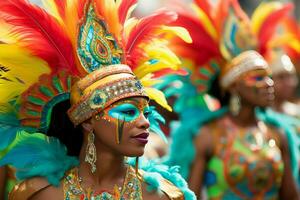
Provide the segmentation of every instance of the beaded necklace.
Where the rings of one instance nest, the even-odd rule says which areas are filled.
[[[93,191],[91,188],[85,189],[80,186],[82,181],[78,175],[78,168],[71,169],[65,177],[63,182],[64,198],[66,200],[142,200],[142,189],[140,180],[138,176],[133,168],[129,166],[126,173],[122,188],[115,185],[113,192],[105,190],[97,191]]]

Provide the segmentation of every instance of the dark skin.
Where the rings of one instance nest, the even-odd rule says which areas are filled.
[[[228,113],[227,116],[237,127],[242,128],[257,126],[257,121],[254,110],[256,106],[265,107],[271,104],[274,97],[273,91],[273,82],[266,72],[256,70],[241,77],[230,87],[230,92],[233,93],[239,94],[241,101],[241,108],[239,113],[236,117]],[[189,186],[201,200],[201,189],[203,185],[203,179],[207,163],[213,156],[214,143],[211,132],[208,126],[204,126],[198,131],[200,132],[194,141],[196,152],[196,156],[191,168],[189,180]],[[284,165],[284,170],[283,177],[279,193],[280,199],[286,199],[297,200],[300,198],[298,193],[291,173],[289,152],[286,138],[283,134],[279,134],[280,148]],[[254,82],[250,80],[257,80]]]
[[[6,175],[6,168],[7,167],[4,166],[0,167],[0,197],[2,197],[3,199],[5,191]]]
[[[275,93],[275,99],[274,106],[275,110],[280,111],[278,112],[283,112],[282,108],[282,104],[287,101],[294,101],[295,99],[298,82],[298,79],[296,73],[282,72],[274,75],[273,76]]]
[[[83,181],[81,184],[83,188],[93,188],[94,191],[105,190],[113,191],[115,185],[122,186],[126,171],[127,166],[124,163],[124,156],[138,157],[143,155],[145,145],[131,137],[144,133],[148,133],[148,129],[150,125],[145,113],[141,112],[141,114],[132,122],[125,123],[123,131],[123,136],[120,144],[116,144],[116,125],[113,120],[109,121],[101,117],[100,118],[95,116],[82,124],[84,137],[84,140],[79,157],[80,164],[79,167],[79,174]],[[97,154],[96,171],[93,175],[90,165],[84,161],[85,157],[85,152],[88,141],[88,135],[92,130],[95,135],[95,143]],[[40,191],[30,198],[32,200],[56,200],[63,199],[63,189],[61,184],[59,187],[49,186]],[[142,189],[143,199],[149,200],[156,199],[169,199],[165,194],[161,195],[156,192],[149,192],[146,190],[147,186],[145,183],[142,183]],[[138,97],[136,98],[130,98],[125,101],[138,107],[140,105],[148,105],[147,99]],[[103,116],[100,112],[99,116]],[[122,103],[121,99],[120,106]]]

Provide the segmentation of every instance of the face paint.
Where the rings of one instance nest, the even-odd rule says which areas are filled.
[[[117,127],[116,134],[117,134],[116,137],[116,143],[119,144],[120,144],[122,139],[123,133],[123,129],[125,121],[126,120],[118,118],[117,120],[117,124],[116,129]]]
[[[131,100],[127,100],[129,101],[123,101],[119,103],[113,105],[107,109],[104,110],[104,116],[103,118],[109,121],[111,121],[115,119],[121,119],[126,122],[131,123],[133,122],[140,117],[140,116],[142,112],[145,116],[147,119],[147,117],[151,111],[148,105],[148,103]]]
[[[253,88],[260,88],[265,86],[267,81],[270,79],[271,79],[271,75],[265,71],[261,71],[263,70],[259,71],[255,71],[244,76],[243,79],[243,80],[245,84],[246,85]]]
[[[143,101],[137,101],[134,99],[131,100],[123,101],[112,105],[104,110],[103,113],[102,119],[103,119],[109,122],[115,123],[116,127],[116,143],[119,144],[121,143],[123,134],[123,130],[125,123],[132,123],[140,117],[142,113],[144,114],[145,118],[147,118],[151,112],[151,110],[147,102]]]

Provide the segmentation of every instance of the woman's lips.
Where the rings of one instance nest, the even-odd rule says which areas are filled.
[[[147,144],[148,143],[148,139],[147,139],[149,135],[149,133],[148,132],[144,132],[142,133],[132,137],[134,139],[143,144]]]

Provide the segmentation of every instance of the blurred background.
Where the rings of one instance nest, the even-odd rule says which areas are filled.
[[[138,12],[139,15],[144,15],[150,13],[154,10],[163,6],[168,0],[139,0],[138,10],[139,14]],[[243,9],[249,14],[251,14],[254,9],[258,6],[258,4],[267,0],[239,0],[241,4]],[[295,15],[297,18],[299,22],[300,20],[300,0],[281,0],[279,1],[286,2],[294,2],[295,6]],[[32,2],[36,4],[41,5],[41,0],[29,0]],[[180,0],[188,3],[192,1],[193,0]],[[213,2],[219,0],[210,0]]]

